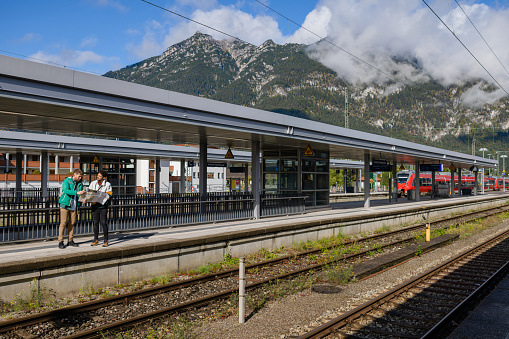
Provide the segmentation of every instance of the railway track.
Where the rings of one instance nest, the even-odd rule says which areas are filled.
[[[69,338],[101,338],[103,333],[124,330],[159,317],[181,312],[187,309],[196,308],[229,298],[237,293],[237,269],[231,269],[218,273],[212,274],[120,295],[32,315],[7,321],[0,323],[0,337],[19,337],[19,329],[35,325],[39,327],[41,323],[55,323],[62,327],[67,328],[81,322],[87,325],[80,325],[80,332],[69,336]],[[362,251],[330,260],[309,260],[310,255],[321,256],[323,249],[306,251],[295,255],[291,255],[246,266],[246,272],[257,272],[247,274],[248,281],[247,290],[255,289],[277,279],[283,279],[319,270],[326,266],[339,261],[351,260],[367,255],[372,251],[397,246],[414,239],[412,232],[421,230],[427,225],[423,223],[346,242],[341,245],[346,246],[363,242],[370,243],[377,240],[386,239],[385,243],[370,247]],[[140,309],[136,315],[98,326],[106,310],[112,310],[116,313],[125,314],[130,312],[131,302],[140,300],[150,300],[146,304],[152,305],[158,304],[157,310],[148,312]],[[480,211],[476,211],[460,216],[446,218],[430,222],[433,228],[447,223],[477,219],[509,210],[509,207],[497,207]],[[403,233],[408,233],[411,235],[401,239]],[[299,258],[305,263],[294,264]],[[220,288],[216,288],[219,280],[222,280]],[[49,326],[49,330],[54,330],[53,326]]]
[[[509,270],[509,230],[469,250],[464,252],[381,295],[299,337],[299,339],[316,338],[350,338],[354,339],[367,338],[436,338],[445,337],[451,323],[458,320],[462,313],[466,312],[470,304],[489,291]]]

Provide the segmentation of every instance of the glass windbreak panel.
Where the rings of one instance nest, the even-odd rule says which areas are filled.
[[[314,172],[315,170],[316,159],[302,159],[302,171],[305,172]]]
[[[264,190],[271,189],[278,189],[278,175],[274,173],[267,173],[265,174],[264,175]]]
[[[136,176],[133,174],[122,174],[121,173],[120,178],[121,185],[131,186],[136,184]]]
[[[329,192],[327,191],[318,191],[320,192],[316,192],[316,206],[321,206],[330,204],[329,203]]]
[[[315,192],[303,192],[303,195],[306,196],[305,202],[305,206],[314,206],[315,204]]]
[[[278,170],[278,159],[264,159],[264,171],[267,172],[277,172]]]
[[[135,159],[133,158],[120,158],[120,163],[124,163],[122,164],[128,163],[133,164],[135,163]]]
[[[324,160],[317,160],[316,163],[316,171],[319,172],[327,172],[329,171],[328,166],[328,161]]]
[[[298,168],[298,161],[295,159],[283,159],[282,162],[282,171],[285,172],[297,172]]]
[[[117,163],[104,163],[103,161],[102,168],[102,169],[108,172],[118,172],[119,166],[119,164]]]
[[[297,157],[297,150],[281,150],[281,157]]]
[[[103,163],[117,163],[119,162],[119,158],[117,157],[103,157],[102,160]]]
[[[125,193],[128,195],[134,195],[136,192],[136,187],[126,187],[125,189]]]
[[[119,175],[117,174],[109,174],[108,176],[108,180],[112,186],[118,186],[119,184]]]
[[[282,173],[281,176],[281,180],[280,189],[283,190],[296,190],[297,188],[297,174],[295,173]]]
[[[318,158],[327,159],[329,158],[329,156],[328,152],[315,152],[315,156]]]
[[[279,151],[277,150],[265,150],[263,153],[264,156],[272,156],[279,157]]]
[[[308,173],[310,174],[303,174],[302,177],[302,189],[305,190],[311,190],[315,189],[315,180],[314,174]]]
[[[120,166],[120,171],[123,173],[135,173],[135,164],[129,163],[121,163]]]
[[[327,174],[317,174],[316,177],[316,188],[319,189],[328,189],[329,187],[329,175]]]

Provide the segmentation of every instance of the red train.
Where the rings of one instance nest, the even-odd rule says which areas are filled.
[[[415,190],[415,171],[402,171],[397,174],[398,186],[398,193],[405,196],[408,190]],[[419,176],[420,186],[420,193],[429,194],[432,188],[432,176],[431,172],[421,172]],[[488,176],[484,176],[484,184],[485,190],[501,190],[503,187],[503,178]],[[450,187],[451,176],[449,172],[435,172],[435,182],[438,187],[446,185]],[[462,188],[474,188],[474,181],[475,179],[473,174],[468,174],[461,177]],[[459,183],[459,179],[456,174],[454,178],[455,186],[455,191],[458,192]],[[509,190],[509,178],[505,178],[505,187]],[[478,179],[479,181],[482,175],[478,175]],[[480,183],[477,189],[481,189]]]

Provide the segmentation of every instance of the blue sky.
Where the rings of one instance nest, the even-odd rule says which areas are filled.
[[[124,1],[116,0],[27,0],[2,2],[0,53],[17,57],[25,56],[99,74],[123,67],[161,53],[170,46],[187,38],[199,30],[220,39],[225,37],[139,0]],[[321,36],[326,36],[338,46],[388,72],[397,71],[409,81],[415,81],[430,75],[447,85],[473,77],[481,77],[491,81],[483,70],[420,0],[260,0]],[[308,44],[316,42],[318,38],[292,24],[253,0],[151,0],[151,2],[197,20],[257,45],[271,38],[277,43],[294,42]],[[467,0],[460,3],[504,64],[509,68],[509,10],[507,1]],[[509,89],[509,75],[488,49],[454,1],[450,0],[428,0],[433,8],[505,87]],[[334,70],[342,77],[351,82],[382,81],[384,76],[357,62],[347,54],[330,45],[322,44],[309,50],[309,55]],[[395,56],[418,60],[424,72],[417,74],[396,64],[390,59]]]
[[[188,25],[188,21],[138,0],[128,1],[104,0],[53,0],[49,1],[29,0],[3,2],[1,6],[2,11],[0,49],[2,54],[16,56],[7,52],[26,56],[30,56],[101,74],[113,68],[119,68],[151,56],[159,54],[167,47],[163,43],[175,43],[185,38],[185,32],[174,33],[175,39],[167,36],[170,29]],[[190,17],[198,11],[207,12],[224,8],[230,8],[232,13],[241,12],[248,13],[254,18],[270,15],[274,18],[282,35],[291,35],[298,27],[269,12],[262,6],[254,1],[197,0],[175,1],[153,0],[151,2]],[[272,5],[298,22],[303,22],[307,14],[316,6],[317,0],[291,0]],[[258,43],[265,38],[271,38],[267,31],[265,37],[241,36],[242,30],[236,30],[235,35],[244,40],[254,39],[253,43]],[[210,23],[222,28],[216,21]]]

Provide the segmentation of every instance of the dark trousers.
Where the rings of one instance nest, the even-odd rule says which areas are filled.
[[[99,224],[101,224],[103,230],[104,236],[104,242],[108,242],[108,234],[107,215],[108,209],[106,208],[100,208],[102,209],[97,209],[93,211],[92,212],[93,221],[94,233],[94,241],[98,240],[99,232]]]

